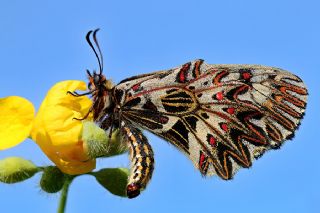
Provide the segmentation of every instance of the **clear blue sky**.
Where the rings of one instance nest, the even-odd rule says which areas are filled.
[[[320,89],[319,85],[320,77],[320,3],[316,0],[267,0],[263,1],[249,0],[238,1],[234,0],[217,1],[211,0],[168,0],[154,1],[150,0],[122,1],[61,1],[33,1],[1,0],[0,5],[0,62],[1,84],[0,96],[17,95],[28,98],[38,107],[50,87],[58,81],[70,79],[86,80],[85,69],[97,68],[95,57],[86,43],[84,37],[88,30],[100,27],[99,38],[105,59],[105,71],[107,76],[117,82],[127,77],[157,70],[171,68],[193,59],[202,58],[209,63],[239,63],[271,65],[289,70],[302,78],[307,85],[310,94],[305,118],[293,141],[288,142],[281,150],[270,152],[254,163],[250,170],[241,170],[232,181],[225,182],[216,178],[203,178],[188,159],[163,140],[147,133],[155,153],[156,167],[153,178],[146,191],[138,199],[131,200],[120,198],[112,195],[99,186],[92,177],[81,177],[74,182],[70,189],[67,212],[159,212],[319,212],[320,187],[319,152],[320,148],[318,136],[319,131]],[[48,195],[40,191],[38,184],[40,176],[37,176],[23,183],[10,186],[0,183],[1,212],[20,212],[30,208],[35,212],[56,212],[58,195]],[[40,165],[52,164],[31,140],[27,140],[19,146],[0,153],[0,158],[11,156],[21,156],[31,160]],[[98,168],[122,166],[128,166],[128,157],[124,156],[98,161]]]

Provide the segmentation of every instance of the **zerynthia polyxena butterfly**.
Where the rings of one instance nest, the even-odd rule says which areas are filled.
[[[111,81],[107,80],[103,74],[103,61],[101,51],[96,38],[97,30],[88,32],[86,37],[87,41],[97,57],[99,65],[99,73],[87,71],[89,80],[89,92],[81,95],[92,94],[93,104],[89,112],[93,112],[94,121],[109,134],[114,129],[120,129],[123,139],[127,144],[130,152],[131,170],[127,187],[127,197],[132,198],[138,196],[141,189],[145,187],[151,178],[154,167],[154,152],[140,129],[148,130],[174,145],[190,159],[203,176],[217,175],[223,179],[228,180],[232,178],[240,167],[249,168],[252,164],[253,160],[258,158],[267,150],[279,148],[285,140],[292,138],[304,114],[308,92],[306,87],[300,78],[282,69],[258,65],[215,65],[207,64],[201,59],[192,61],[171,69],[140,75],[125,79],[116,85],[112,85]],[[90,38],[91,34],[96,47],[94,47]]]

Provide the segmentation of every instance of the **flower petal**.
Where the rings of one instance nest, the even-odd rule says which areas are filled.
[[[0,115],[1,119],[0,126],[0,150],[7,149],[15,146],[25,140],[29,136],[35,111],[32,103],[25,99],[21,97],[15,96],[10,96],[5,98],[0,98]]]
[[[85,82],[79,81],[64,81],[58,83],[51,88],[43,102],[35,119],[32,131],[31,132],[32,139],[35,140],[40,147],[49,158],[64,172],[70,174],[79,174],[91,171],[95,166],[95,160],[88,160],[87,151],[83,149],[82,136],[82,131],[83,127],[82,122],[74,119],[75,118],[82,118],[86,116],[92,104],[91,100],[87,96],[75,97],[67,93],[68,91],[85,90],[86,86]]]
[[[74,175],[82,174],[87,173],[95,169],[96,163],[95,159],[82,162],[83,161],[66,161],[61,158],[55,153],[46,152],[46,154],[55,164],[62,172],[67,174]]]
[[[82,90],[86,90],[86,84],[81,81],[64,81],[58,83],[51,88],[41,106],[38,113],[37,118],[39,117],[43,120],[49,135],[52,140],[53,145],[60,146],[64,146],[73,144],[77,144],[78,141],[81,140],[81,134],[79,134],[82,130],[82,122],[74,119],[75,118],[81,118],[85,117],[89,110],[92,104],[91,100],[87,96],[75,97],[66,93],[69,91]]]

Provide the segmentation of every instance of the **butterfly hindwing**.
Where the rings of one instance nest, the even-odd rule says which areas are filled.
[[[158,72],[127,79],[117,85],[116,89],[126,91],[121,100],[122,104],[121,117],[133,123],[158,135],[176,146],[190,158],[203,175],[211,175],[216,174],[225,179],[230,179],[240,167],[250,168],[254,159],[260,156],[267,150],[278,148],[282,145],[283,141],[292,137],[302,118],[306,107],[307,91],[302,81],[296,76],[286,71],[277,68],[254,65],[208,65],[202,60],[196,60],[170,70]]]

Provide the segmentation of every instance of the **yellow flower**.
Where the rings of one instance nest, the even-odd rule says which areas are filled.
[[[0,150],[1,150],[13,147],[20,143],[24,140],[29,136],[32,125],[32,121],[34,117],[34,113],[35,111],[33,105],[27,100],[23,98],[16,96],[12,96],[4,98],[0,98],[0,119],[1,117],[0,124]]]
[[[0,149],[4,149],[12,147],[23,141],[26,137],[30,136],[39,146],[42,150],[57,166],[64,173],[75,175],[89,172],[95,168],[95,159],[89,159],[87,151],[82,140],[82,136],[83,126],[82,122],[72,118],[83,118],[89,110],[92,103],[90,99],[86,96],[76,97],[67,94],[67,91],[86,90],[86,86],[84,82],[80,81],[64,81],[58,83],[51,88],[40,107],[39,111],[34,119],[34,108],[30,102],[20,97],[9,97],[0,99],[0,117],[2,118],[0,122]],[[85,120],[91,119],[91,116]]]

